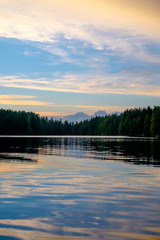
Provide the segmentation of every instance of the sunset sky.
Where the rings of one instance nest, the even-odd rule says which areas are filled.
[[[0,0],[0,108],[16,110],[21,110],[37,112],[41,115],[46,115],[50,116],[72,114],[82,111],[86,113],[91,114],[98,110],[104,110],[109,113],[118,111],[120,112],[128,108],[160,105],[160,0],[154,0],[45,0]]]

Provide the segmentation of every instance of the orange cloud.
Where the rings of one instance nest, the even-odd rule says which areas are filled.
[[[123,36],[127,35],[136,38],[137,34],[140,34],[158,41],[160,38],[160,14],[159,16],[160,8],[159,0],[142,0],[140,1],[136,0],[132,1],[128,0],[75,0],[38,0],[40,1],[32,0],[34,1],[21,0],[23,1],[15,0],[13,4],[10,0],[1,0],[0,7],[0,19],[1,25],[0,32],[0,36],[3,37],[15,38],[43,42],[53,42],[57,40],[61,34],[68,39],[80,39],[91,43],[97,47],[103,47],[104,44],[114,49],[118,43],[113,37],[112,43],[109,36],[102,37],[97,34],[96,29],[104,33],[109,32],[110,34],[119,32],[119,42],[123,46],[118,46],[123,48],[124,41]]]
[[[24,100],[27,99],[32,99],[36,98],[35,96],[31,96],[19,95],[0,95],[0,104],[9,105],[27,105],[32,106],[30,105],[35,106],[51,106],[54,104],[52,103],[39,101],[29,100]]]

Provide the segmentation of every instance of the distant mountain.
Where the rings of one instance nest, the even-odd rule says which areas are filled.
[[[88,120],[95,117],[99,116],[102,117],[107,115],[108,114],[104,111],[98,111],[96,112],[92,115],[88,115],[83,112],[77,112],[77,113],[73,115],[69,115],[62,117],[63,116],[59,117],[54,117],[55,120],[57,120],[61,119],[62,121],[75,122],[73,123],[80,122],[86,120]]]
[[[92,117],[93,118],[97,116],[99,117],[103,117],[109,114],[105,113],[107,112],[100,110],[102,111],[98,111],[93,114]]]
[[[72,122],[78,122],[86,120],[92,118],[86,114],[82,112],[79,112],[73,115],[69,115],[64,117],[63,120],[63,121],[67,120],[65,121]]]

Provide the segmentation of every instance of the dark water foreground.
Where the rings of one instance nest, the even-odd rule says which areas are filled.
[[[64,239],[71,240],[91,239],[124,240],[141,239],[160,240],[160,142],[149,139],[115,138],[69,138],[57,137],[35,138],[24,137],[22,138],[0,138],[0,239],[7,240],[13,239],[36,240]]]

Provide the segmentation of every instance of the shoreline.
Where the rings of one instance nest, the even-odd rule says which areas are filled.
[[[160,140],[156,137],[140,137],[136,136],[138,137],[133,136],[135,137],[129,136],[109,136],[93,135],[94,136],[90,135],[0,135],[0,138],[88,138],[90,139],[92,138],[96,139],[94,138],[101,139],[134,139],[151,140]]]

